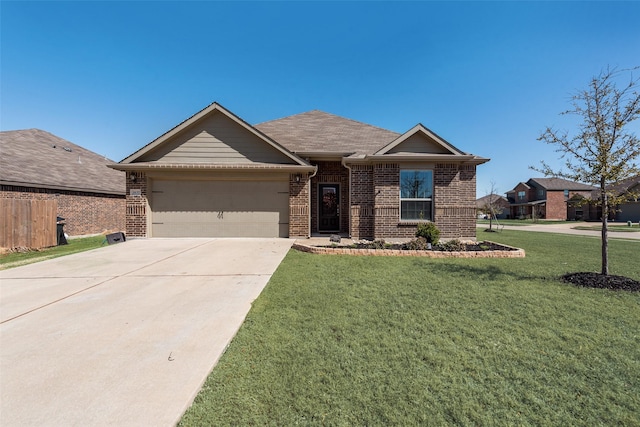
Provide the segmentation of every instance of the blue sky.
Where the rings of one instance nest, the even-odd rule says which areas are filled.
[[[110,158],[119,161],[215,100],[252,124],[317,109],[403,133],[420,122],[462,150],[493,159],[478,168],[477,196],[487,195],[492,181],[500,194],[538,173],[527,168],[544,160],[555,166],[561,164],[554,149],[536,140],[547,125],[570,130],[576,121],[558,114],[569,107],[570,95],[588,84],[590,78],[607,66],[627,68],[640,64],[640,2],[137,2],[1,2],[0,129],[5,130],[40,128]]]

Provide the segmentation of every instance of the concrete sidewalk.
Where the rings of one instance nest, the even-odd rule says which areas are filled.
[[[536,225],[536,224],[516,226],[506,225],[499,225],[497,229],[499,230],[503,229],[508,230],[540,232],[564,234],[588,236],[600,238],[601,234],[600,230],[577,230],[572,228],[581,224],[566,222],[565,223]],[[609,231],[607,235],[611,238],[634,240],[640,240],[640,232],[621,232]],[[478,224],[475,226],[479,229],[489,229],[489,224]],[[592,225],[597,225],[597,223],[586,223],[587,226]],[[496,223],[492,226],[496,229]],[[481,234],[478,234],[478,238],[480,238]]]
[[[138,239],[96,250],[63,257],[0,272],[0,426],[170,426],[175,424],[192,401],[209,373],[242,323],[254,299],[258,296],[289,249],[294,240],[280,239]]]

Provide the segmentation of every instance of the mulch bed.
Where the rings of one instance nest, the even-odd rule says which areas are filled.
[[[449,252],[456,251],[464,252],[481,251],[515,251],[519,249],[491,242],[482,241],[484,242],[467,243],[441,244],[433,245],[431,250],[436,251],[445,251]],[[412,250],[416,250],[416,248],[410,247],[405,243],[400,244],[396,243],[392,244],[386,243],[382,246],[377,244],[374,242],[366,243],[358,242],[348,247],[356,249],[383,249],[404,250],[408,251]]]
[[[640,282],[633,279],[622,276],[612,275],[605,276],[601,274],[592,272],[578,272],[576,273],[570,273],[562,276],[563,281],[582,287],[595,288],[614,290],[621,290],[635,292],[640,292]]]

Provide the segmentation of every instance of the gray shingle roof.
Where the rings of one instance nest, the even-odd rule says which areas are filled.
[[[256,128],[294,153],[315,153],[320,152],[339,153],[372,154],[401,135],[400,134],[370,125],[317,110],[311,111],[255,125]]]
[[[593,186],[560,178],[532,178],[526,183],[533,184],[548,190],[554,191],[559,190],[589,191],[596,189]]]
[[[608,189],[619,195],[624,193],[632,189],[637,186],[640,186],[640,175],[637,175],[623,180],[616,184],[609,186]]]
[[[0,132],[0,182],[7,184],[31,187],[38,187],[112,194],[125,194],[125,173],[106,167],[113,161],[43,130],[35,129],[7,131]]]

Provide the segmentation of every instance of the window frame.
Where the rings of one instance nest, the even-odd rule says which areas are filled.
[[[517,197],[519,201],[524,201],[526,198],[526,191],[522,191],[522,190],[517,192]]]
[[[400,169],[399,176],[399,199],[398,203],[399,209],[399,221],[402,223],[413,223],[423,221],[427,221],[434,222],[434,194],[435,190],[434,179],[434,170],[430,168],[407,168],[405,169]],[[403,173],[407,173],[408,172],[427,172],[430,179],[427,189],[431,197],[403,197],[402,186]],[[425,218],[409,218],[407,219],[403,218],[403,202],[412,202],[410,201],[419,202],[430,202],[430,209]]]

